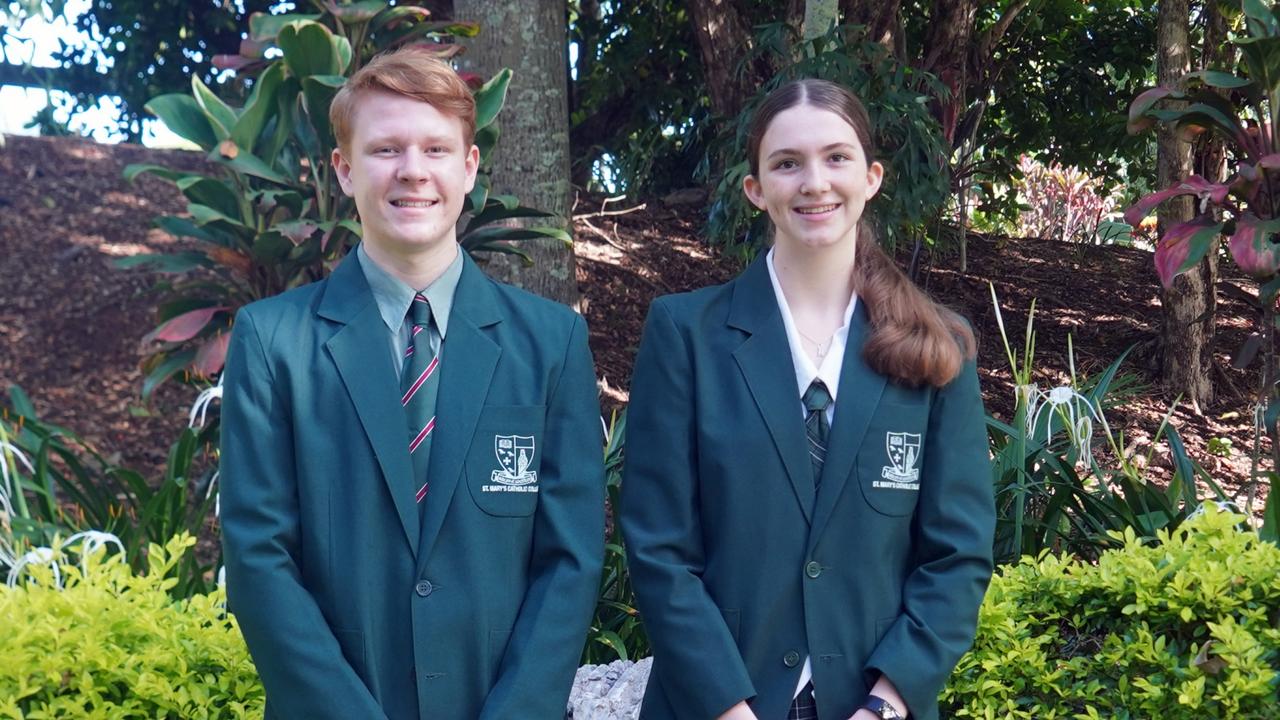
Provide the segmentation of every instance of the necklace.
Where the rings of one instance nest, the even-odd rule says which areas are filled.
[[[797,325],[796,330],[802,338],[814,344],[815,348],[815,353],[819,363],[824,359],[830,348],[830,344],[834,334],[828,337],[826,341],[819,341],[802,332]]]

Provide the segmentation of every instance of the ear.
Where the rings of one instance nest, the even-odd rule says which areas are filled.
[[[331,154],[331,161],[335,171],[336,176],[343,191],[348,197],[354,197],[354,189],[351,177],[351,166],[343,154],[341,148],[335,147]]]
[[[866,199],[868,200],[875,196],[880,188],[883,181],[884,173],[884,166],[878,161],[874,161],[867,167],[867,186]]]
[[[743,190],[749,201],[757,208],[761,210],[767,210],[760,182],[754,175],[746,175],[743,180]]]
[[[480,152],[479,147],[473,144],[470,148],[464,161],[466,176],[466,191],[468,194],[474,189],[477,175],[480,156]]]

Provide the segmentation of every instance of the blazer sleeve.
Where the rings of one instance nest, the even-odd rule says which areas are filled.
[[[621,517],[631,575],[641,615],[656,658],[653,668],[676,711],[689,718],[714,718],[739,702],[756,696],[749,673],[724,618],[701,580],[705,559],[699,515],[698,466],[695,427],[695,390],[689,350],[665,303],[660,298],[651,305],[635,365],[628,416]]]
[[[930,413],[917,509],[913,523],[914,559],[903,587],[903,610],[877,645],[867,663],[868,672],[878,671],[889,677],[915,716],[916,709],[936,707],[937,698],[956,663],[973,642],[978,612],[992,573],[992,549],[995,515],[985,418],[974,361],[964,365],[960,375],[936,394]]]
[[[588,346],[585,320],[575,315],[559,378],[549,396],[544,434],[539,493],[530,559],[530,579],[495,681],[480,714],[481,719],[504,720],[511,718],[563,718],[598,591],[604,556],[604,483],[602,429],[593,362]]]
[[[221,439],[221,519],[229,609],[234,613],[266,690],[270,707],[279,718],[386,718],[384,712],[346,660],[317,603],[301,582],[298,489],[293,453],[293,421],[249,310],[240,310],[232,332],[225,371]]]

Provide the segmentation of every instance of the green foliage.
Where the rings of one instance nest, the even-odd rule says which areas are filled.
[[[789,31],[785,26],[772,25],[761,29],[757,45],[785,64],[791,46],[801,59],[790,63],[750,101],[732,129],[733,139],[722,138],[718,152],[732,163],[715,190],[707,230],[712,241],[740,247],[749,253],[767,243],[770,225],[767,215],[753,207],[742,194],[742,179],[750,172],[745,147],[755,110],[771,90],[791,80],[801,78],[816,78],[834,81],[850,89],[868,107],[877,157],[885,166],[885,179],[877,199],[868,206],[888,246],[922,234],[925,224],[936,218],[948,196],[947,152],[938,123],[929,112],[922,86],[943,92],[934,79],[899,62],[878,43],[868,41],[846,42],[846,36],[858,32],[854,27],[835,28],[829,35],[793,44],[784,41]]]
[[[0,718],[187,718],[203,720],[262,717],[266,697],[234,619],[225,612],[225,597],[221,588],[176,602],[172,598],[174,577],[196,540],[182,533],[164,544],[148,548],[146,570],[138,574],[100,551],[81,558],[81,564],[63,563],[60,570],[63,589],[56,588],[50,567],[35,567],[26,581],[11,589],[0,585],[0,617],[5,618],[5,631],[0,634]]]
[[[1117,403],[1116,393],[1132,383],[1119,370],[1128,350],[1095,377],[1078,379],[1070,344],[1071,383],[1044,392],[1033,383],[1035,341],[1033,325],[1034,303],[1028,315],[1022,355],[1013,352],[993,287],[992,294],[999,326],[1015,382],[1015,411],[1011,423],[987,416],[987,427],[993,461],[993,480],[997,509],[997,524],[994,551],[997,562],[1013,562],[1023,555],[1036,555],[1044,551],[1065,552],[1088,558],[1115,544],[1115,532],[1133,531],[1143,538],[1154,538],[1159,530],[1176,528],[1200,507],[1200,484],[1222,502],[1226,496],[1202,467],[1190,458],[1167,412],[1143,456],[1139,456],[1106,422],[1104,411]],[[1167,444],[1173,465],[1170,484],[1162,490],[1146,480],[1146,468],[1151,465],[1157,445]],[[1097,434],[1106,445],[1102,457],[1091,450]]]
[[[1280,677],[1280,549],[1239,528],[1245,517],[1210,509],[1187,521],[1179,530],[1161,530],[1153,543],[1130,531],[1113,536],[1118,548],[1104,552],[1095,564],[1044,554],[1001,569],[993,581],[981,610],[975,646],[959,663],[942,695],[943,715],[958,718],[1158,718],[1165,720],[1220,718],[1243,720],[1274,718]]]
[[[0,569],[7,572],[17,559],[33,548],[54,546],[56,538],[84,531],[107,532],[119,538],[131,563],[139,569],[145,566],[144,548],[153,543],[163,543],[181,532],[200,536],[214,501],[210,488],[215,471],[203,460],[209,450],[207,431],[184,430],[171,448],[164,475],[151,481],[135,471],[119,466],[69,430],[39,420],[28,397],[18,387],[10,387],[10,403],[0,405],[0,434],[7,485],[0,489],[11,508],[0,508],[0,533]],[[208,590],[212,586],[214,567],[199,562],[194,555],[183,555],[172,589],[176,598]]]
[[[588,636],[581,660],[581,664],[606,664],[616,659],[637,660],[650,655],[650,646],[636,607],[634,593],[627,568],[624,540],[616,514],[619,503],[623,464],[625,453],[625,414],[615,415],[608,430],[605,451],[605,465],[608,507],[612,510],[609,534],[606,543],[604,568],[595,612],[588,630]]]
[[[255,15],[250,22],[250,42],[237,57],[221,61],[245,74],[256,72],[249,97],[239,108],[218,97],[197,76],[191,79],[191,94],[166,94],[152,99],[146,107],[176,133],[199,146],[222,171],[216,175],[175,171],[152,165],[131,165],[124,171],[127,179],[150,172],[174,183],[188,200],[187,216],[163,216],[155,224],[166,232],[197,241],[197,251],[122,258],[120,267],[147,266],[177,277],[158,286],[163,295],[156,310],[160,324],[142,340],[146,354],[143,397],[172,377],[214,377],[223,367],[234,313],[242,305],[324,277],[362,233],[352,200],[342,193],[329,159],[336,142],[328,118],[329,104],[349,75],[378,50],[425,39],[446,40],[446,33],[474,34],[474,24],[428,22],[424,10],[369,2],[352,5],[327,5],[324,15]],[[497,222],[514,218],[544,217],[548,214],[522,207],[513,197],[488,197],[488,179],[481,177],[463,208],[472,218],[458,240],[468,252],[504,252],[528,257],[506,241],[548,237],[568,243],[567,233],[555,227],[510,228]],[[496,117],[503,104],[511,73],[505,71],[477,89],[477,139],[484,165],[498,137]],[[442,58],[456,54],[457,44],[425,47]],[[272,46],[279,52],[269,62],[264,55]]]

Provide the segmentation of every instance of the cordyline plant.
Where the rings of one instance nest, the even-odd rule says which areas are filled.
[[[1275,540],[1280,529],[1280,499],[1276,499],[1276,470],[1280,468],[1280,434],[1276,431],[1280,405],[1275,345],[1277,296],[1280,288],[1280,194],[1280,63],[1280,9],[1258,0],[1243,0],[1247,34],[1230,40],[1239,47],[1241,60],[1236,72],[1205,70],[1188,73],[1173,87],[1157,87],[1141,93],[1130,106],[1128,129],[1136,133],[1153,127],[1157,122],[1171,126],[1184,138],[1211,131],[1222,137],[1235,163],[1234,174],[1225,182],[1217,185],[1195,174],[1141,199],[1125,212],[1125,221],[1135,226],[1165,200],[1181,196],[1195,197],[1195,218],[1166,229],[1155,250],[1155,264],[1161,281],[1167,289],[1178,275],[1195,267],[1208,252],[1215,252],[1219,237],[1226,236],[1232,261],[1260,283],[1257,297],[1244,293],[1261,314],[1261,328],[1237,354],[1236,366],[1246,366],[1262,351],[1263,371],[1256,406],[1257,423],[1270,439],[1272,471],[1262,475],[1256,468],[1261,444],[1255,442],[1253,480],[1250,484],[1250,506],[1258,477],[1266,476],[1271,482],[1263,535]]]
[[[169,94],[155,98],[145,107],[178,135],[198,145],[222,171],[217,175],[178,171],[154,165],[130,165],[124,172],[129,180],[148,172],[174,182],[188,201],[186,216],[161,216],[154,223],[168,233],[197,241],[196,250],[184,253],[139,255],[120,260],[121,267],[147,266],[179,278],[160,286],[159,325],[143,339],[145,377],[142,392],[144,398],[174,375],[212,377],[222,369],[234,313],[242,305],[324,277],[361,234],[353,202],[342,193],[328,159],[335,143],[328,117],[329,103],[350,75],[377,52],[411,43],[446,60],[462,51],[461,45],[443,42],[454,36],[474,36],[479,30],[474,23],[430,22],[428,10],[371,1],[342,4],[314,2],[316,14],[254,15],[238,56],[218,56],[214,64],[251,78],[251,91],[242,108],[225,102],[195,77],[191,94]],[[497,120],[512,73],[505,69],[485,83],[473,76],[464,78],[474,87],[477,105],[476,142],[481,151],[481,175],[463,207],[467,222],[458,239],[467,252],[498,252],[529,256],[506,241],[548,237],[570,242],[568,234],[556,227],[510,227],[503,222],[513,218],[550,217],[549,213],[522,207],[513,196],[489,196],[488,159],[498,137]]]

